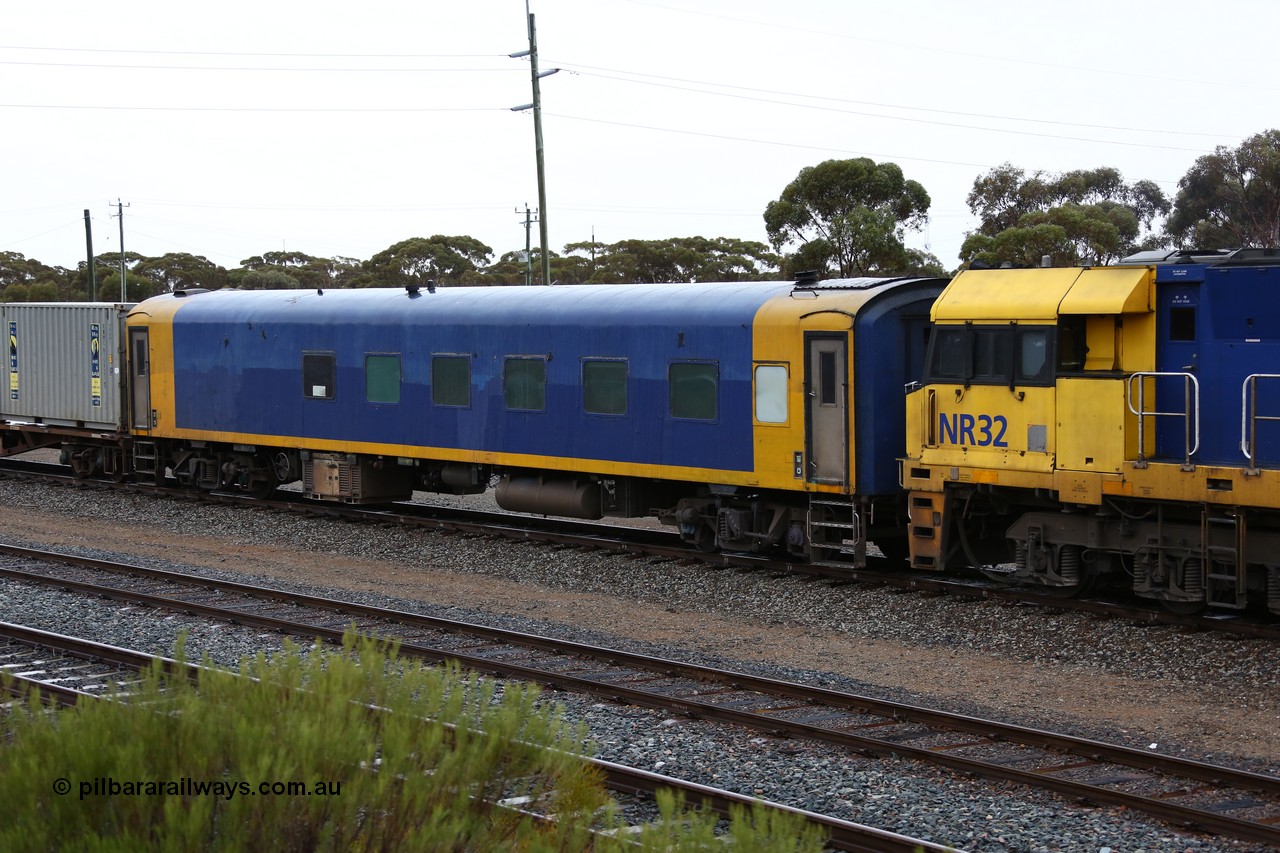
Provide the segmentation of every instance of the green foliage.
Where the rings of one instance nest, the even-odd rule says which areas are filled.
[[[662,240],[626,240],[611,244],[573,243],[565,247],[566,252],[581,263],[577,272],[581,277],[578,281],[594,283],[637,283],[749,281],[776,277],[781,259],[761,243],[730,238],[674,237]]]
[[[1169,211],[1169,203],[1158,186],[1149,180],[1127,184],[1114,168],[1072,171],[1054,175],[1036,171],[1031,176],[1008,162],[977,178],[967,200],[971,212],[980,218],[980,225],[963,243],[960,260],[991,265],[1038,266],[1047,254],[1055,265],[1106,264],[1141,248],[1155,247],[1156,240],[1152,232],[1155,219]]]
[[[23,283],[13,283],[6,286],[0,294],[0,301],[15,303],[28,301],[29,286]]]
[[[410,284],[421,285],[430,278],[443,285],[479,282],[481,267],[487,264],[492,256],[492,249],[472,237],[435,235],[429,238],[414,238],[400,242],[373,256],[362,265],[361,273],[350,282],[353,287],[403,287]]]
[[[295,276],[278,268],[251,269],[237,278],[236,286],[243,289],[298,289],[304,287],[303,283]]]
[[[1173,212],[1166,224],[1166,232],[1172,240],[1184,248],[1280,247],[1280,130],[1272,129],[1248,138],[1236,150],[1220,146],[1211,154],[1200,157],[1180,181]]]
[[[584,733],[537,705],[537,689],[508,683],[498,698],[492,684],[451,669],[429,668],[397,656],[395,647],[349,636],[340,652],[317,647],[242,662],[242,677],[214,670],[201,675],[198,690],[156,668],[130,690],[129,702],[91,702],[52,715],[33,698],[1,717],[0,801],[7,803],[6,821],[0,822],[0,849],[9,851],[82,850],[261,851],[396,850],[572,851],[626,849],[615,839],[588,836],[588,830],[617,828],[614,808],[593,768],[574,755]],[[796,845],[799,824],[757,813],[734,825],[735,850],[820,850],[816,838]],[[695,838],[707,837],[713,818],[683,813],[669,803],[670,827],[655,832],[651,850],[694,850],[673,826]],[[491,803],[508,797],[525,797],[561,819],[547,826]],[[262,783],[300,783],[297,794],[258,788]],[[202,794],[196,786],[218,786]]]
[[[298,252],[280,251],[252,257],[241,261],[240,275],[231,277],[236,286],[252,289],[341,287],[347,285],[360,273],[360,260],[345,257],[321,258]],[[288,276],[285,280],[273,274]]]
[[[843,277],[899,272],[907,262],[904,231],[920,229],[926,223],[930,199],[921,183],[905,179],[900,167],[892,163],[877,164],[868,158],[830,160],[803,170],[766,209],[764,216],[768,236],[776,251],[793,244],[799,247],[791,261],[791,270],[812,268],[824,271],[832,267]]]
[[[161,293],[187,289],[202,288],[213,290],[228,285],[227,271],[206,258],[185,253],[169,253],[157,258],[143,258],[133,266],[132,272],[152,282],[156,292]]]
[[[714,822],[703,815],[691,813],[683,798],[666,790],[657,792],[656,799],[662,820],[641,830],[638,840],[644,850],[664,851],[728,849],[734,853],[815,853],[824,849],[821,833],[812,827],[800,832],[801,824],[794,817],[755,806],[751,810],[730,806],[731,829],[727,837],[719,838],[714,833]]]
[[[54,273],[54,268],[49,267],[33,259],[27,259],[23,254],[10,251],[0,251],[0,288],[7,288],[15,284],[27,285],[43,278],[47,278]]]

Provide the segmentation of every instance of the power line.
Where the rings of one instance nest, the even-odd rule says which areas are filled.
[[[469,112],[506,112],[510,108],[494,107],[363,107],[358,108],[330,107],[307,108],[301,107],[206,107],[184,106],[118,106],[87,104],[34,104],[0,103],[0,108],[15,109],[128,111],[159,112],[198,112],[221,113],[241,112],[254,113],[365,113],[369,114],[388,113]]]
[[[485,53],[481,54],[397,54],[375,53],[297,53],[251,52],[184,51],[164,50],[145,50],[110,48],[87,48],[77,47],[0,45],[0,50],[68,52],[138,55],[207,56],[245,57],[262,58],[344,58],[431,59],[454,58],[488,58],[495,59],[504,58],[504,54]]]
[[[780,90],[774,90],[656,75],[560,62],[560,66],[577,75],[717,96],[738,98],[757,102],[816,109],[831,109],[818,106],[707,90],[674,85],[680,83],[762,94],[775,95],[841,104],[851,104],[934,114],[1094,129],[1166,135],[1233,138],[1238,134],[1211,133],[1183,130],[1153,129],[979,113],[918,107],[809,94]],[[865,113],[851,113],[891,119],[896,117]],[[666,82],[653,82],[632,77],[645,78]],[[610,76],[618,74],[631,76]]]
[[[937,53],[969,59],[976,59],[1013,64],[1021,64],[1074,72],[1092,72],[1101,74],[1170,83],[1201,85],[1239,89],[1245,88],[1267,91],[1280,91],[1280,87],[1234,82],[1200,80],[1112,70],[1093,65],[1081,66],[1047,62],[1017,57],[1006,57],[990,54],[935,47],[918,43],[896,42],[850,35],[826,30],[820,30],[773,22],[769,22],[723,14],[687,9],[641,0],[625,0],[637,5],[694,15],[738,22],[767,28],[772,31],[781,30],[885,46],[900,51]]]
[[[137,70],[191,71],[281,72],[368,73],[390,72],[395,73],[449,73],[472,72],[510,73],[521,69],[503,68],[417,68],[395,67],[376,68],[370,67],[298,67],[276,66],[201,66],[176,64],[162,65],[129,65],[113,63],[65,63],[7,60],[0,60],[0,65],[66,68],[81,68]]]

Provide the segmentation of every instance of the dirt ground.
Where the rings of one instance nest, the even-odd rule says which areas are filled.
[[[817,659],[827,669],[873,684],[914,692],[945,706],[949,700],[976,704],[1047,728],[1062,720],[1077,720],[1087,716],[1133,745],[1177,744],[1272,762],[1280,761],[1280,699],[1274,691],[1209,681],[1194,685],[1115,675],[1075,663],[1035,666],[983,650],[860,638],[783,625],[764,625],[726,613],[674,612],[669,608],[605,595],[566,592],[476,575],[458,574],[419,564],[410,571],[395,563],[262,545],[249,545],[208,532],[185,535],[180,556],[182,563],[242,571],[287,580],[560,621],[655,643],[693,645],[704,651],[736,659],[810,668]],[[18,505],[0,510],[0,538],[38,542],[53,548],[87,545],[118,553],[173,560],[173,532],[126,526],[106,528],[100,522],[34,512]],[[1260,649],[1274,661],[1273,646],[1260,643]]]

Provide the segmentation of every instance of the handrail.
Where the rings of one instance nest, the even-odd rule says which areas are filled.
[[[1280,421],[1280,416],[1275,415],[1269,416],[1257,414],[1257,379],[1280,379],[1280,374],[1251,374],[1245,378],[1242,385],[1241,426],[1241,450],[1251,467],[1256,468],[1257,438],[1257,421]]]
[[[1185,423],[1185,452],[1184,465],[1190,467],[1192,456],[1198,451],[1200,440],[1199,384],[1195,376],[1186,372],[1137,372],[1128,376],[1126,382],[1126,404],[1130,412],[1138,417],[1138,464],[1145,467],[1145,422],[1148,417],[1182,417]],[[1181,377],[1184,381],[1184,409],[1176,412],[1147,411],[1145,403],[1146,385],[1140,382],[1138,388],[1138,409],[1134,408],[1133,380],[1160,377]]]

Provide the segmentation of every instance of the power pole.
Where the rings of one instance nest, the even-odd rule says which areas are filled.
[[[543,285],[551,285],[547,226],[544,155],[544,150],[541,120],[540,78],[557,73],[561,69],[557,68],[539,73],[535,21],[535,16],[528,12],[528,0],[526,0],[526,7],[528,22],[529,50],[508,55],[512,58],[529,57],[531,66],[531,78],[533,103],[512,108],[513,112],[532,108],[534,120],[536,161],[539,201],[539,218]]]
[[[531,223],[534,221],[541,221],[532,219],[532,214],[526,202],[524,211],[525,215],[524,227],[526,234],[525,260],[526,264],[525,285],[529,287],[532,283],[531,229]],[[515,212],[519,213],[521,211],[517,208]]]
[[[120,302],[123,303],[127,302],[126,293],[126,266],[124,250],[123,208],[132,205],[124,203],[118,199],[116,205],[118,213],[116,214],[119,218],[120,252],[120,258],[119,262],[121,279],[120,290]]]
[[[97,302],[97,290],[95,274],[95,265],[92,238],[90,211],[89,209],[83,209],[86,238],[87,260],[87,269],[91,301]]]

